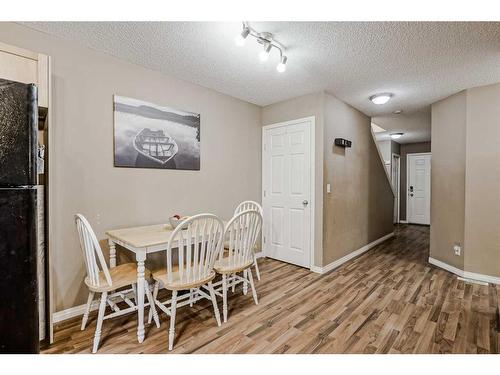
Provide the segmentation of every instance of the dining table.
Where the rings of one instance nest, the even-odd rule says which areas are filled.
[[[137,264],[137,295],[136,300],[138,315],[138,319],[137,336],[139,343],[143,342],[145,336],[144,319],[144,300],[145,262],[148,254],[162,251],[166,251],[174,228],[169,224],[155,224],[153,225],[141,226],[110,230],[106,231],[109,247],[109,262],[111,268],[116,266],[116,245],[134,253]],[[176,248],[176,243],[171,245]],[[223,226],[226,226],[226,221]],[[193,244],[195,239],[193,238]]]

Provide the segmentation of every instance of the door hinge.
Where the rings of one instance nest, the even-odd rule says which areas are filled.
[[[263,195],[265,198],[266,196],[266,190],[264,190]]]
[[[266,243],[266,236],[263,237],[263,242]]]

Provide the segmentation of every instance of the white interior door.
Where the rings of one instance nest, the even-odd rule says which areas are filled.
[[[431,154],[408,154],[407,165],[408,163],[408,177],[407,186],[408,202],[407,206],[408,214],[408,222],[411,223],[430,225],[430,182],[431,160]]]
[[[311,134],[312,124],[310,119],[307,119],[264,127],[263,134],[263,202],[264,224],[264,247],[266,256],[279,260],[305,267],[310,267],[311,257],[311,211],[313,204],[311,200]]]

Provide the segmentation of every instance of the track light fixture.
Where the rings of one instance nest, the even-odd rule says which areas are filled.
[[[270,52],[270,51],[272,47],[271,43],[267,42],[269,43],[265,43],[264,46],[263,50],[261,51],[259,55],[260,61],[264,62],[268,60]]]
[[[259,54],[259,58],[261,62],[266,62],[269,58],[273,47],[279,51],[280,55],[280,60],[276,67],[277,71],[281,73],[286,71],[287,56],[284,55],[285,47],[276,41],[271,33],[265,32],[258,32],[253,29],[249,26],[248,22],[243,22],[243,27],[241,33],[236,36],[235,40],[236,46],[242,46],[245,44],[246,40],[249,35],[255,38],[258,43],[263,45],[263,48]]]
[[[249,28],[244,26],[242,32],[236,36],[235,41],[236,45],[239,46],[244,46],[246,39],[250,32],[250,30]]]
[[[282,55],[280,63],[278,64],[276,68],[278,72],[282,73],[283,72],[286,70],[286,66],[287,58],[286,56]]]

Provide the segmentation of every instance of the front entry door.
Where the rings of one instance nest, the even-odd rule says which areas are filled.
[[[305,267],[310,267],[311,251],[311,192],[311,120],[307,119],[264,127],[263,136],[263,202],[264,224],[264,247],[266,256],[279,260]]]
[[[430,182],[431,160],[431,154],[408,154],[408,181],[407,190],[408,198],[408,222],[410,223],[430,225]]]

